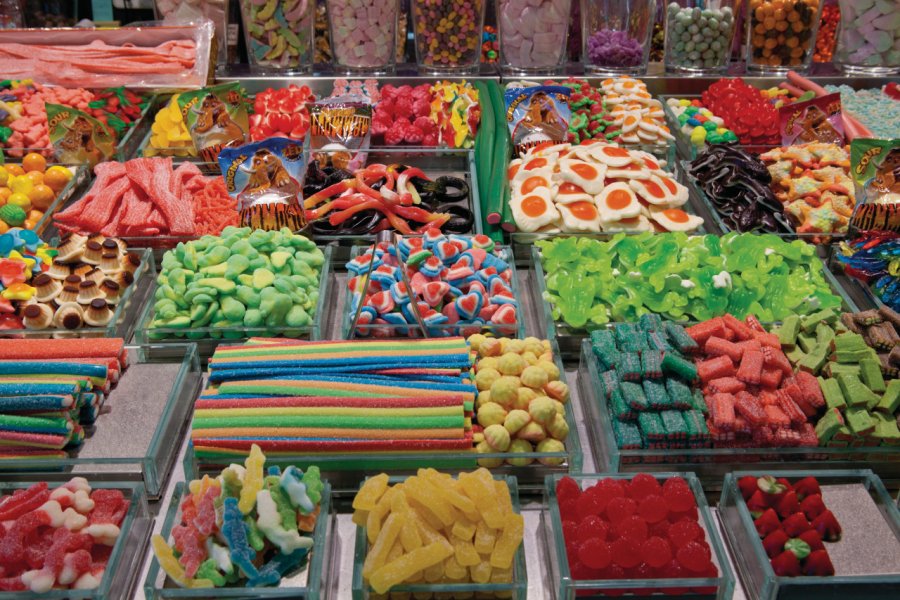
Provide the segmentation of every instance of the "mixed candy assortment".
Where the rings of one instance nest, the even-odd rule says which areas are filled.
[[[820,0],[750,0],[749,13],[750,41],[746,58],[748,67],[759,69],[801,67],[808,64],[813,50],[815,31],[818,25],[820,9]]]
[[[81,446],[85,438],[85,427],[91,426],[100,414],[111,388],[119,381],[128,365],[123,339],[101,338],[86,343],[79,340],[0,340],[0,367],[3,373],[0,385],[0,463],[5,459],[30,459],[65,458]],[[4,535],[0,527],[0,541]],[[0,514],[4,507],[0,501]]]
[[[703,71],[721,70],[726,67],[731,53],[732,39],[735,29],[735,16],[730,6],[716,8],[682,7],[676,2],[671,2],[666,9],[666,46],[665,53],[666,65],[670,68]]]
[[[871,232],[849,242],[842,243],[836,256],[839,261],[845,265],[845,271],[850,275],[866,283],[881,302],[894,310],[900,310],[900,287],[897,276],[898,247],[900,249],[900,236],[891,232]]]
[[[822,309],[840,307],[841,299],[832,292],[814,246],[798,240],[788,242],[778,236],[729,233],[720,237],[712,235],[688,236],[682,233],[669,233],[628,235],[620,233],[605,241],[581,237],[557,238],[537,241],[546,278],[547,297],[554,318],[574,328],[594,327],[609,322],[635,322],[642,314],[653,313],[675,320],[706,320],[729,312],[739,318],[752,314],[765,322],[778,321],[792,314],[804,315]]]
[[[763,477],[745,476],[738,480],[738,488],[746,505],[754,519],[754,525],[776,576],[781,577],[814,576],[823,577],[835,575],[835,570],[825,544],[839,541],[843,531],[835,516],[825,505],[820,484],[815,477],[805,477],[792,483],[786,479],[768,475]]]
[[[409,145],[414,146],[438,146],[452,148],[472,148],[481,118],[478,91],[471,85],[465,82],[438,81],[433,84],[405,85],[398,87],[388,84],[379,89],[380,99],[376,105],[372,120],[372,134],[374,142],[389,146]]]
[[[367,479],[353,500],[353,522],[366,530],[365,559],[362,570],[363,581],[378,594],[387,594],[393,587],[404,584],[438,583],[447,584],[462,583],[501,584],[513,582],[515,568],[514,559],[523,542],[525,526],[524,517],[515,511],[507,481],[502,479],[495,480],[487,469],[459,473],[457,477],[431,469],[419,469],[417,474],[392,485],[385,473]],[[505,591],[497,590],[497,595],[501,598]]]
[[[779,130],[779,117],[777,109],[764,93],[739,78],[733,79],[722,79],[712,84],[702,94],[702,104],[714,114],[721,118],[725,127],[733,131],[743,145],[778,145],[781,141]]]
[[[134,281],[134,274],[141,266],[141,258],[137,253],[129,252],[122,241],[97,234],[88,238],[77,234],[65,234],[60,240],[58,247],[51,247],[42,241],[31,231],[15,228],[0,236],[0,308],[3,329],[60,329],[75,330],[84,327],[103,327],[112,323],[115,307],[121,300],[127,289]],[[56,332],[61,337],[67,334]]]
[[[668,98],[667,104],[680,126],[680,130],[684,136],[688,138],[694,147],[701,148],[708,144],[717,144],[738,142],[737,135],[724,125],[724,119],[716,116],[708,109],[703,106],[699,99],[684,99]]]
[[[513,273],[508,252],[495,247],[495,243],[486,236],[445,235],[434,229],[429,229],[420,237],[405,237],[395,246],[385,243],[369,248],[346,265],[350,278],[347,284],[351,295],[347,309],[351,318],[359,314],[350,326],[356,336],[395,337],[420,337],[423,325],[429,337],[440,337],[485,329],[499,334],[514,335],[519,327],[518,302],[513,293]],[[364,288],[368,273],[368,285]]]
[[[0,165],[0,234],[12,227],[22,227],[26,229],[35,229],[53,203],[74,175],[74,168],[57,165],[47,167],[46,159],[40,153],[28,153],[23,157],[22,162]]]
[[[816,40],[815,50],[813,58],[814,62],[826,63],[831,62],[835,48],[837,37],[837,31],[840,20],[840,7],[836,4],[830,4],[823,7],[822,13]]]
[[[680,209],[688,200],[688,190],[669,173],[663,170],[659,161],[649,153],[600,142],[577,145],[561,144],[533,147],[523,157],[510,161],[508,171],[511,190],[510,208],[518,230],[524,232],[560,232],[641,231],[694,231],[703,224],[703,219]],[[625,128],[638,127],[642,124],[625,119]]]
[[[895,379],[900,378],[900,350],[894,352],[894,347],[900,345],[900,316],[892,309],[882,305],[875,311],[868,310],[856,313],[841,313],[841,322],[849,331],[860,334],[867,345],[876,350],[883,376],[889,379]]]
[[[565,414],[565,406],[569,398],[569,387],[560,379],[562,374],[555,361],[549,341],[530,337],[523,340],[503,338],[490,338],[477,334],[468,338],[470,349],[475,353],[474,382],[478,391],[476,401],[476,450],[481,454],[511,453],[562,453],[565,449],[565,441],[569,433],[569,426]],[[507,458],[506,463],[516,467],[527,466],[535,460],[531,457]],[[478,461],[481,466],[492,468],[502,466],[503,458],[483,458]],[[542,464],[552,466],[562,465],[564,458],[544,457],[537,460]]]
[[[555,482],[556,501],[562,523],[562,532],[570,574],[575,580],[676,579],[718,578],[720,572],[713,560],[707,532],[701,523],[694,493],[685,479],[677,476],[659,479],[649,474],[636,474],[631,479],[603,478],[584,488],[574,478],[564,477]],[[687,592],[687,588],[653,590],[664,595],[680,595]],[[606,595],[619,595],[631,590],[604,589],[596,591]],[[696,593],[713,593],[704,588],[697,588]]]
[[[241,345],[219,346],[210,361],[208,388],[202,392],[195,404],[191,435],[197,457],[202,462],[217,463],[246,455],[257,444],[267,452],[296,456],[325,453],[350,465],[374,453],[420,453],[471,452],[474,460],[473,416],[476,390],[469,379],[470,353],[463,337],[420,340],[302,342],[254,338]]]
[[[840,92],[842,105],[845,111],[852,112],[872,133],[874,137],[882,139],[892,139],[897,137],[897,124],[900,120],[900,98],[889,95],[887,89],[881,89],[877,88],[856,90],[846,85],[836,86],[830,85],[825,88],[829,93]]]
[[[412,21],[414,25],[417,62],[420,66],[437,71],[450,71],[477,67],[481,56],[481,33],[486,5],[485,0],[413,0],[410,4]]]
[[[325,489],[316,466],[303,471],[292,465],[283,470],[277,466],[266,467],[266,457],[255,443],[243,464],[231,464],[218,475],[190,481],[180,501],[180,521],[171,529],[171,544],[158,533],[150,539],[156,559],[171,581],[182,588],[247,587],[278,586],[282,578],[307,567]]]
[[[249,58],[252,64],[267,70],[290,72],[308,70],[312,65],[314,39],[315,3],[307,0],[240,0]]]
[[[121,526],[130,502],[121,490],[110,488],[93,488],[84,477],[74,477],[67,482],[51,489],[47,482],[37,483],[0,498],[0,520],[5,524],[0,530],[0,563],[3,567],[0,591],[45,594],[54,590],[92,590],[101,586],[105,576],[106,567],[121,534]]]
[[[293,84],[286,88],[275,89],[269,88],[255,95],[253,103],[253,113],[250,117],[250,141],[259,141],[274,137],[280,137],[298,140],[304,139],[310,127],[310,119],[307,103],[315,101],[315,97],[307,86],[297,86]]]
[[[298,329],[311,327],[318,301],[320,277],[325,258],[321,250],[310,240],[287,229],[278,231],[254,230],[229,226],[223,229],[220,236],[207,235],[195,240],[179,244],[165,254],[162,261],[155,294],[154,317],[148,325],[152,339],[179,338],[246,338],[244,331],[230,331],[221,329],[247,327],[273,331],[279,328]],[[191,329],[210,328],[199,334]]]

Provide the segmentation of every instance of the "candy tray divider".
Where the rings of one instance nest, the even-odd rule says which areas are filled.
[[[152,253],[148,250],[133,250],[139,255],[141,263],[133,274],[134,282],[125,289],[115,307],[112,319],[108,325],[101,327],[84,327],[74,330],[59,328],[49,328],[40,330],[24,329],[8,329],[0,332],[0,337],[44,338],[54,337],[75,338],[120,337],[127,341],[131,339],[137,320],[150,296],[150,289],[154,286],[151,278],[156,275]]]
[[[706,496],[698,478],[691,472],[660,472],[652,474],[658,479],[681,477],[688,483],[697,503],[700,521],[713,552],[715,562],[720,570],[720,576],[713,578],[589,580],[576,580],[571,577],[566,556],[566,544],[562,532],[562,520],[556,495],[556,485],[562,476],[556,475],[548,476],[545,481],[540,525],[538,535],[545,545],[548,574],[550,581],[556,582],[551,597],[557,600],[574,600],[577,595],[595,593],[618,588],[628,589],[637,597],[649,596],[673,587],[716,587],[716,600],[730,600],[734,594],[735,578],[725,546],[717,531],[714,516],[706,500]],[[572,476],[583,490],[583,484],[593,483],[603,478],[610,478],[618,480],[631,480],[632,474],[622,474],[599,473]]]
[[[501,593],[510,594],[501,596],[518,600],[525,600],[527,593],[527,575],[525,563],[524,543],[518,547],[513,560],[513,581],[509,583],[488,583],[484,584],[472,583],[457,584],[427,583],[400,585],[391,588],[389,594],[423,594],[432,593],[437,595],[446,594],[459,594],[464,596],[471,593],[477,594],[482,593],[486,595],[495,594],[499,598]],[[367,600],[378,596],[363,582],[362,570],[368,549],[368,541],[365,527],[356,526],[355,542],[353,556],[352,589],[352,600]],[[509,488],[513,512],[522,514],[522,507],[520,503],[518,482],[516,476],[505,476],[494,474],[495,480],[505,481]],[[391,476],[388,482],[392,485],[403,482],[407,477]]]
[[[597,469],[614,473],[653,472],[660,469],[678,468],[695,472],[707,490],[715,490],[722,484],[722,477],[738,466],[751,464],[756,468],[777,472],[802,469],[817,470],[827,467],[848,469],[864,467],[871,468],[884,477],[893,481],[900,480],[900,447],[894,446],[837,448],[833,447],[801,448],[713,448],[691,449],[619,449],[611,424],[613,417],[609,412],[607,402],[598,398],[596,391],[599,373],[591,348],[590,341],[586,339],[582,343],[581,363],[578,370],[579,392],[585,414],[595,426],[588,429],[589,441]]]
[[[155,423],[153,435],[142,455],[128,456],[124,454],[133,450],[120,449],[117,456],[83,457],[76,456],[69,458],[19,459],[0,459],[0,474],[7,480],[33,479],[38,473],[44,479],[54,481],[80,475],[93,482],[112,480],[121,481],[137,479],[142,481],[149,500],[158,500],[165,491],[165,485],[174,468],[188,422],[188,417],[202,379],[199,361],[193,343],[168,347],[170,351],[180,350],[181,357],[168,362],[179,364],[177,374],[171,381],[159,382],[160,387],[146,392],[146,397],[162,399],[155,401],[163,405],[159,421]],[[104,411],[92,427],[104,428],[117,427],[117,419],[144,418],[141,416],[130,416],[113,406],[111,413],[114,419]],[[148,359],[150,347],[129,345],[125,348],[138,364],[149,364],[155,362]],[[99,443],[88,437],[82,444]],[[127,369],[122,376],[130,377]],[[111,395],[117,394],[114,387]]]
[[[97,588],[81,590],[69,589],[54,589],[44,593],[26,592],[0,592],[0,600],[18,600],[30,598],[69,600],[115,600],[131,597],[142,564],[144,560],[147,542],[153,526],[153,522],[143,484],[135,482],[107,481],[89,480],[92,490],[103,489],[117,489],[123,492],[128,503],[127,511],[120,525],[120,533],[107,563],[107,567]],[[25,489],[37,481],[0,481],[0,494],[4,495],[19,489]]]
[[[327,298],[331,292],[330,287],[333,245],[323,247],[324,260],[319,277],[319,294],[316,304],[316,311],[311,324],[300,328],[281,327],[254,327],[234,326],[226,328],[205,327],[180,329],[172,328],[149,329],[149,325],[155,317],[154,297],[157,287],[155,283],[149,300],[139,316],[135,330],[135,343],[149,345],[153,358],[164,358],[170,355],[167,351],[169,344],[191,342],[196,344],[201,361],[204,361],[212,355],[219,344],[225,342],[237,343],[255,336],[283,335],[287,337],[316,340],[320,338],[323,314],[327,307]],[[158,335],[181,336],[155,339]],[[222,335],[218,338],[212,338],[212,331]]]
[[[165,587],[168,578],[151,550],[149,571],[143,585],[146,600],[157,600],[163,598],[209,599],[216,598],[240,599],[299,598],[314,600],[327,597],[327,592],[330,586],[328,579],[333,576],[332,565],[335,559],[334,547],[338,542],[330,482],[323,480],[324,486],[319,513],[313,534],[313,544],[309,559],[305,567],[307,576],[306,585],[302,587],[226,587],[199,589],[188,589],[175,586]],[[169,544],[173,527],[180,523],[180,504],[185,494],[189,493],[187,482],[179,482],[174,489],[170,504],[161,528],[160,534]]]
[[[511,272],[510,288],[518,302],[517,319],[515,325],[492,325],[486,324],[481,327],[481,331],[500,336],[510,337],[508,331],[514,328],[516,332],[511,336],[521,339],[525,337],[525,322],[522,303],[519,299],[521,293],[515,261],[512,249],[507,246],[498,245],[496,249],[503,254],[503,258],[508,262]],[[332,285],[335,297],[332,304],[341,309],[340,333],[340,339],[349,339],[353,316],[347,309],[350,305],[351,295],[346,285],[340,285],[335,273],[335,280]],[[386,337],[393,338],[403,338],[408,336],[401,332],[409,329],[417,334],[421,331],[416,325],[372,324],[371,325],[357,326],[370,334],[375,333],[375,337],[386,332]],[[477,326],[462,326],[447,323],[428,327],[440,333],[437,337],[446,337],[457,334],[453,332],[461,327],[474,330]],[[353,260],[366,252],[371,245],[354,245],[351,249],[349,260]]]
[[[718,512],[725,540],[733,552],[735,568],[740,574],[746,592],[751,600],[792,600],[812,597],[833,600],[844,598],[891,598],[900,593],[900,574],[868,575],[836,575],[828,577],[803,576],[793,577],[776,576],[760,541],[748,508],[737,486],[737,481],[744,476],[767,476],[766,471],[734,471],[725,476]],[[878,476],[868,469],[843,470],[825,469],[811,472],[804,470],[781,471],[777,475],[791,479],[798,479],[813,474],[821,485],[859,483],[868,491],[895,538],[900,539],[900,512]]]

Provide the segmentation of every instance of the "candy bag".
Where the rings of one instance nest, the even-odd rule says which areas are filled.
[[[850,154],[851,162],[851,174],[856,191],[856,205],[850,223],[851,229],[856,231],[885,230],[900,232],[900,139],[888,140],[858,138],[852,141]]]
[[[302,175],[305,165],[302,145],[297,141],[284,138],[271,138],[237,147],[227,147],[222,149],[218,156],[218,160],[228,193],[237,199],[237,209],[240,215],[241,226],[269,230],[276,230],[286,227],[296,232],[305,226],[304,213],[299,199],[302,189]]]
[[[526,87],[514,87],[528,84],[515,83],[508,86],[505,91],[506,116],[513,144],[519,156],[523,156],[532,147],[548,142],[561,143],[567,140],[568,126],[571,113],[569,102],[572,89],[562,86],[550,86],[530,85]]]
[[[845,144],[845,140],[842,116],[842,107],[840,93],[835,93],[779,107],[779,119],[782,145],[790,145],[817,142],[833,143],[839,145]]]
[[[310,126],[312,158],[322,168],[330,166],[340,169],[352,171],[364,166],[366,158],[366,150],[369,144],[373,108],[370,104],[358,101],[346,101],[341,97],[308,104],[311,122]]]
[[[249,121],[246,104],[239,83],[234,82],[217,86],[181,93],[178,97],[178,104],[189,132],[200,157],[207,162],[215,162],[222,148],[242,145],[246,140],[249,129]]]
[[[77,164],[88,163],[91,167],[113,156],[116,144],[116,138],[114,132],[97,119],[71,107],[54,104],[44,104],[47,113],[49,137],[54,149],[57,161],[66,164]]]

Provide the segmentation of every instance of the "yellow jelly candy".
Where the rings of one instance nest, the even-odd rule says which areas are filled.
[[[352,506],[355,510],[360,510],[371,511],[377,502],[385,492],[388,486],[389,476],[383,473],[367,479],[354,498]]]
[[[455,556],[460,565],[467,567],[477,565],[481,560],[479,554],[475,549],[471,542],[463,541],[455,541],[454,546]]]
[[[458,520],[453,526],[451,532],[452,536],[463,541],[471,541],[476,531],[476,523],[463,520]]]
[[[366,524],[367,536],[369,543],[373,543],[380,533],[383,520],[390,510],[392,497],[396,492],[396,488],[391,488],[383,495],[373,509],[369,513]]]
[[[489,554],[493,551],[496,540],[496,532],[481,521],[476,526],[474,545],[476,551],[482,554]]]
[[[363,572],[363,577],[370,577],[374,572],[382,567],[387,562],[388,556],[399,536],[403,525],[403,519],[401,515],[392,513],[387,518],[379,534],[369,550],[364,563]]]
[[[431,543],[390,562],[379,569],[371,576],[369,583],[376,593],[384,594],[392,587],[402,583],[415,573],[429,568],[433,565],[440,564],[454,553],[452,545],[445,541]]]
[[[423,570],[423,579],[429,583],[435,583],[441,581],[444,577],[444,572],[443,563],[438,563]]]
[[[455,519],[454,511],[447,501],[442,496],[442,491],[421,478],[415,476],[407,479],[404,485],[404,490],[408,497],[424,507],[429,511],[446,527],[452,526]]]
[[[179,586],[183,588],[211,588],[215,586],[212,581],[207,579],[195,579],[187,578],[183,568],[174,554],[173,550],[165,541],[161,535],[157,534],[153,536],[151,541],[154,552],[161,567],[172,580]]]
[[[250,453],[245,461],[245,473],[239,499],[238,507],[241,513],[245,515],[249,514],[255,506],[257,493],[262,490],[264,482],[263,469],[265,461],[265,457],[258,445],[252,444]]]
[[[427,523],[418,512],[414,511],[412,513],[412,517],[416,524],[416,525],[424,544],[429,544],[445,539],[440,532]]]
[[[464,495],[461,487],[458,482],[452,479],[447,480],[443,478],[433,469],[422,471],[422,477],[439,490],[443,498],[454,507],[464,513],[467,519],[471,521],[476,521],[480,518],[479,513],[475,505],[470,498]]]
[[[472,473],[460,473],[459,479],[467,496],[478,506],[483,507],[482,517],[488,526],[493,529],[499,529],[503,526],[504,518],[503,508],[499,504],[493,478],[486,469],[481,468]]]
[[[400,541],[404,550],[408,552],[420,548],[423,544],[419,530],[416,524],[408,513],[404,516],[404,520],[400,535]]]
[[[445,576],[452,580],[463,580],[466,576],[468,572],[467,568],[463,567],[456,559],[455,556],[450,556],[444,563],[443,567]]]
[[[524,519],[521,514],[509,513],[506,517],[503,530],[495,545],[490,561],[492,566],[497,568],[506,569],[511,568],[514,555],[522,542],[524,534]]]
[[[486,561],[483,561],[469,568],[471,578],[473,582],[482,584],[490,582],[492,567],[490,563]]]
[[[358,526],[365,527],[368,519],[369,511],[355,510],[352,516],[352,522]]]

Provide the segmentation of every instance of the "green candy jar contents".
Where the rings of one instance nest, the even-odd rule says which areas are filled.
[[[832,291],[824,275],[822,262],[816,255],[814,246],[799,240],[788,242],[777,236],[729,233],[721,237],[712,235],[693,236],[676,232],[668,233],[616,234],[606,241],[580,237],[554,238],[537,242],[546,279],[545,299],[551,306],[553,318],[577,329],[590,329],[612,322],[637,321],[641,315],[650,313],[681,321],[703,321],[729,312],[740,319],[752,314],[764,322],[779,321],[792,314],[804,315],[828,308],[839,308],[842,302]]]
[[[164,255],[155,293],[154,318],[149,325],[150,329],[183,329],[187,339],[247,337],[245,332],[226,328],[243,327],[263,328],[258,334],[291,333],[290,329],[301,329],[312,325],[318,298],[320,274],[325,260],[324,254],[312,241],[285,228],[278,231],[253,230],[249,228],[226,227],[220,236],[205,236],[197,240],[179,244]],[[179,334],[168,331],[151,334],[152,339],[160,339]],[[210,328],[209,331],[190,331],[198,328]]]

